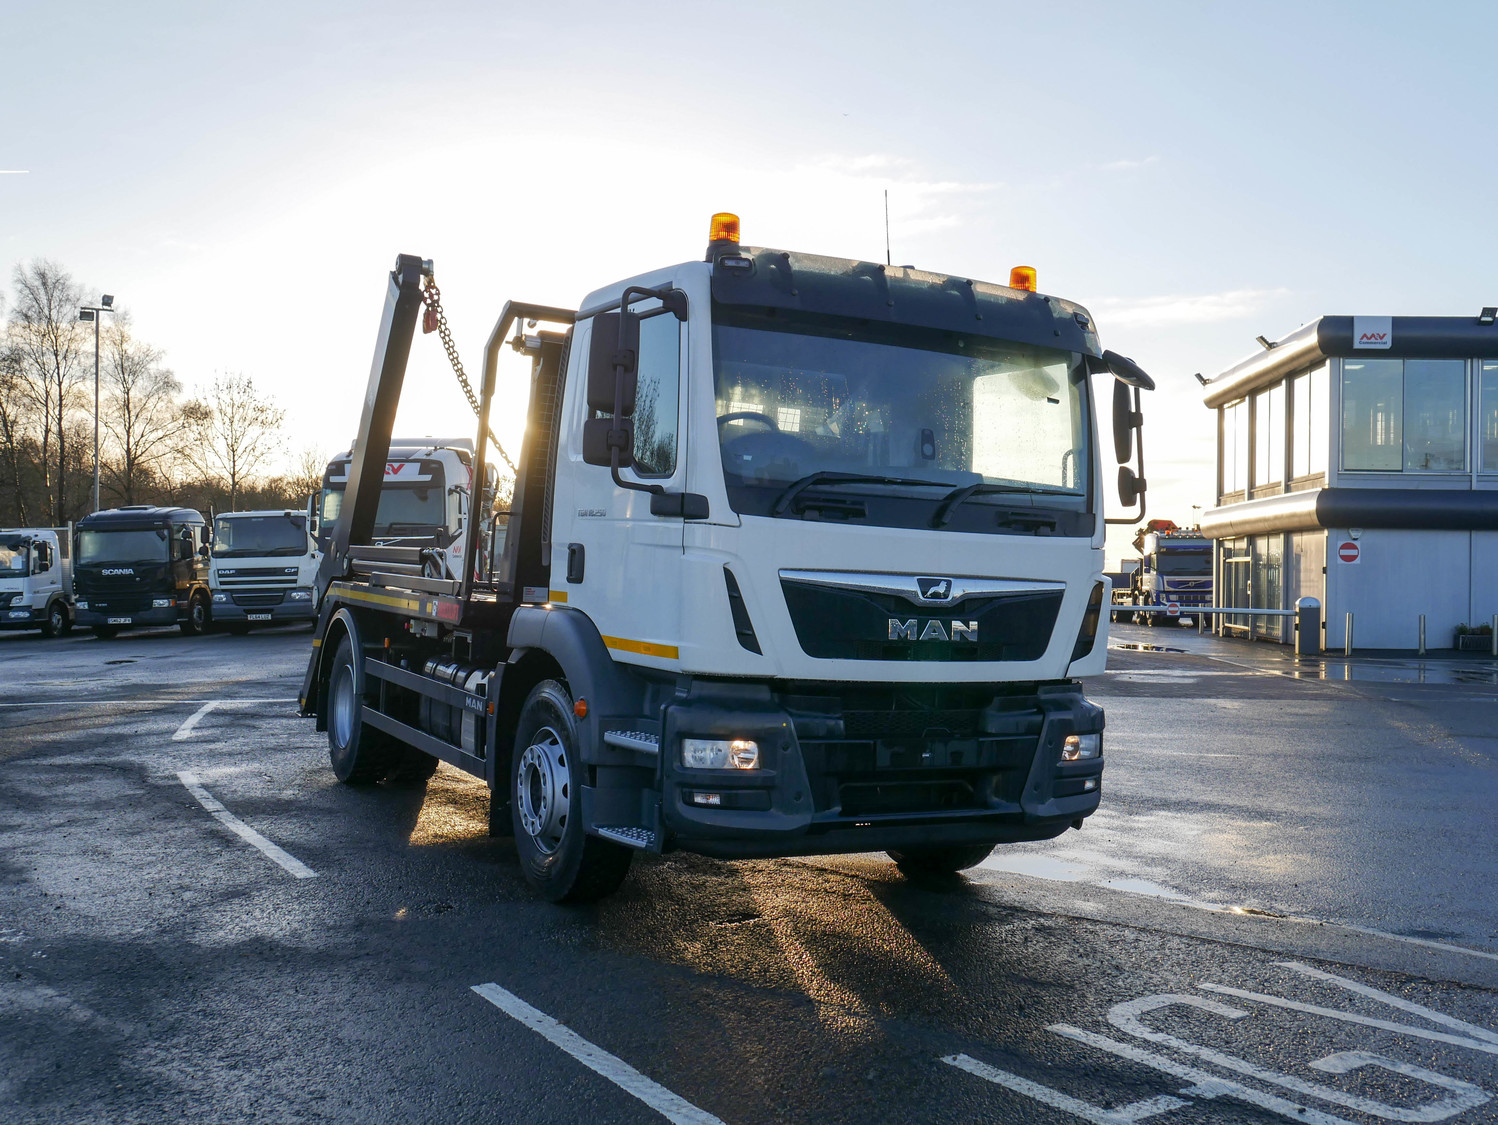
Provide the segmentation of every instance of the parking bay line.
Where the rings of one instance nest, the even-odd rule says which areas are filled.
[[[180,770],[177,775],[184,786],[214,818],[241,838],[256,848],[289,873],[299,879],[314,878],[317,873],[236,817],[208,793],[195,773]]]
[[[298,703],[296,698],[252,698],[225,700],[184,699],[172,698],[128,698],[118,699],[46,700],[22,702],[0,702],[0,708],[20,708],[50,706],[62,707],[95,705],[102,706],[180,704]]]
[[[558,1021],[494,983],[471,986],[473,991],[510,1016],[539,1034],[586,1066],[650,1107],[675,1125],[724,1125],[721,1119],[701,1109],[645,1076],[624,1061],[586,1040]]]

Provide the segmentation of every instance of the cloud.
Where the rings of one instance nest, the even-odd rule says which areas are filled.
[[[1246,318],[1257,313],[1272,301],[1288,294],[1287,288],[1271,289],[1240,289],[1217,293],[1161,296],[1136,299],[1104,298],[1091,303],[1089,307],[1105,323],[1112,325],[1151,326],[1216,323]]]
[[[1122,159],[1106,163],[1099,166],[1099,170],[1106,171],[1123,171],[1141,168],[1158,162],[1159,157],[1155,154],[1141,159]]]

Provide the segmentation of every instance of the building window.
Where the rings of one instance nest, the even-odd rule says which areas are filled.
[[[1487,472],[1498,472],[1498,361],[1488,360],[1483,362],[1481,372],[1480,440],[1482,460],[1482,469]]]
[[[1224,494],[1242,492],[1248,485],[1248,402],[1244,400],[1222,408],[1222,486]]]
[[[1343,469],[1351,471],[1463,471],[1466,466],[1466,381],[1464,360],[1349,359],[1343,361]]]
[[[1254,447],[1253,484],[1257,487],[1280,482],[1283,478],[1285,442],[1285,389],[1283,384],[1277,384],[1253,395],[1254,413]]]
[[[1295,377],[1292,382],[1292,478],[1300,478],[1325,472],[1327,467],[1327,453],[1329,437],[1327,366],[1323,365]]]

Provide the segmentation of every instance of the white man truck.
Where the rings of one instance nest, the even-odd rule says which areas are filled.
[[[528,409],[504,549],[475,574],[476,538],[454,581],[417,576],[418,551],[371,543],[386,447],[423,293],[432,304],[431,263],[401,255],[393,272],[336,537],[319,577],[326,588],[300,708],[327,732],[333,772],[347,784],[429,776],[441,759],[488,781],[491,833],[514,835],[524,876],[551,901],[593,899],[618,887],[635,852],[683,850],[729,859],[886,850],[905,872],[953,871],[979,863],[997,843],[1048,839],[1081,824],[1100,802],[1104,713],[1084,697],[1080,679],[1104,670],[1103,481],[1091,376],[1113,375],[1115,456],[1131,460],[1147,376],[1128,359],[1101,350],[1091,317],[1078,304],[1034,292],[1033,271],[1017,268],[1008,287],[912,269],[739,245],[737,218],[716,216],[706,256],[596,289],[578,311],[508,302],[485,347],[474,471],[483,471],[501,346],[531,357]],[[1124,504],[1141,500],[1143,478],[1125,464],[1118,478]],[[526,388],[507,387],[502,402],[520,402]]]
[[[472,486],[474,443],[470,438],[391,439],[383,470],[380,498],[371,535],[372,543],[421,548],[425,573],[440,578],[456,578],[462,560]],[[309,511],[319,548],[325,552],[331,544],[342,507],[354,453],[352,449],[333,458],[325,470],[322,490]],[[490,498],[497,474],[491,464],[487,473]]]
[[[316,574],[322,555],[308,529],[308,513],[294,510],[266,510],[218,514],[214,519],[209,571],[213,621],[234,633],[245,633],[255,626],[301,621],[312,622],[316,617]]]
[[[0,629],[39,629],[46,638],[64,635],[70,631],[74,621],[71,534],[68,528],[0,529]]]

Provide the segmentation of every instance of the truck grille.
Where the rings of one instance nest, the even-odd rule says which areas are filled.
[[[252,593],[235,591],[231,592],[231,598],[234,605],[247,608],[257,608],[270,607],[282,604],[285,596],[282,591],[278,591]]]

